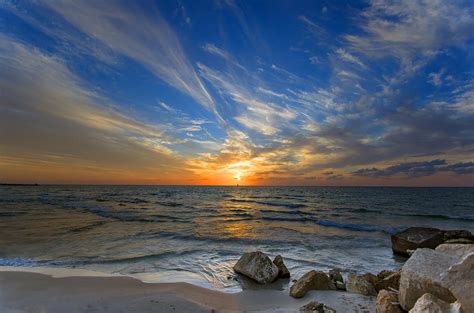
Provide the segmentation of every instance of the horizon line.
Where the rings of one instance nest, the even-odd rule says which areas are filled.
[[[212,185],[198,184],[194,185],[190,184],[111,184],[103,183],[105,184],[95,183],[0,183],[0,186],[15,186],[24,187],[47,186],[135,186],[178,187],[283,187],[315,187],[326,188],[330,187],[335,188],[370,188],[368,187],[377,188],[474,188],[474,185],[456,185],[452,186],[444,185],[426,185],[422,186],[410,185],[239,185]]]

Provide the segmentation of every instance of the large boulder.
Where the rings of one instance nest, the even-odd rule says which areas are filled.
[[[323,304],[316,301],[311,301],[311,302],[301,307],[299,310],[302,313],[335,313],[337,312],[333,309]]]
[[[290,296],[296,298],[300,298],[304,296],[309,290],[335,290],[336,288],[334,284],[330,279],[324,272],[313,270],[305,274],[292,285],[290,289]]]
[[[277,266],[278,270],[278,277],[281,278],[288,278],[290,277],[290,273],[288,269],[284,263],[281,255],[277,255],[273,261],[273,263]]]
[[[461,258],[470,253],[474,253],[474,244],[441,244],[434,250],[451,255],[455,255]]]
[[[445,241],[445,232],[441,230],[433,228],[416,227],[412,227],[400,232],[396,233],[391,236],[392,248],[393,252],[400,255],[409,256],[408,250],[415,250],[419,248],[429,248],[433,249]]]
[[[374,286],[377,292],[384,289],[392,289],[399,290],[399,286],[400,276],[401,276],[400,272],[396,272],[382,279],[378,280]]]
[[[376,312],[379,313],[403,313],[403,311],[399,305],[398,300],[398,295],[397,293],[386,290],[381,290],[378,294],[376,302]]]
[[[429,293],[425,293],[423,296],[418,299],[414,306],[408,313],[456,313],[460,312],[459,303],[448,303],[436,297]]]
[[[458,240],[474,240],[474,237],[469,231],[465,230],[449,230],[444,232],[444,239],[445,241]]]
[[[279,271],[276,265],[263,253],[259,251],[254,252],[245,253],[238,261],[233,267],[234,271],[238,273],[246,276],[252,279],[261,284],[267,284],[273,282],[278,276]]]
[[[474,236],[469,231],[463,230],[442,230],[434,228],[416,227],[412,227],[392,235],[391,237],[392,245],[392,249],[394,253],[406,256],[410,256],[411,252],[419,248],[428,248],[433,249],[444,242],[453,243],[474,243]]]
[[[354,274],[355,273],[349,273],[347,278],[346,287],[347,291],[355,293],[357,293],[368,296],[373,296],[377,295],[377,293],[373,285],[362,276]]]
[[[458,262],[454,264],[441,274],[441,284],[447,287],[457,299],[461,306],[461,312],[474,312],[474,252],[471,252],[461,258]]]
[[[401,270],[399,294],[399,301],[402,308],[407,311],[411,309],[419,298],[426,293],[430,293],[442,300],[450,303],[456,300],[453,294],[441,281],[441,274],[453,264],[458,261],[458,257],[445,254],[441,252],[429,249],[417,249],[404,265]]]

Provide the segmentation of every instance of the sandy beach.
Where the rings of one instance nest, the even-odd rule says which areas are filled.
[[[211,290],[185,283],[146,283],[130,277],[110,277],[84,276],[64,277],[65,271],[47,270],[48,274],[38,273],[39,269],[31,269],[27,271],[11,271],[4,268],[0,273],[0,312],[4,313],[43,312],[47,313],[78,312],[138,312],[142,313],[153,312],[298,312],[299,308],[313,300],[322,302],[340,312],[375,312],[375,298],[362,296],[358,294],[334,291],[310,291],[303,299],[295,299],[289,296],[287,291],[271,290],[249,290],[236,293],[227,293]],[[85,271],[77,275],[86,275]]]

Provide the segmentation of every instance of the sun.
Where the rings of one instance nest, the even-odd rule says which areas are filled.
[[[236,175],[234,178],[235,180],[240,181],[241,180],[241,176],[240,175]]]

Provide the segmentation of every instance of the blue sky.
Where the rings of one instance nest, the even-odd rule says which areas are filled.
[[[0,106],[0,180],[27,182],[230,184],[376,185],[474,185],[474,5],[469,1],[213,1],[1,1],[0,6],[0,84],[2,99]]]

